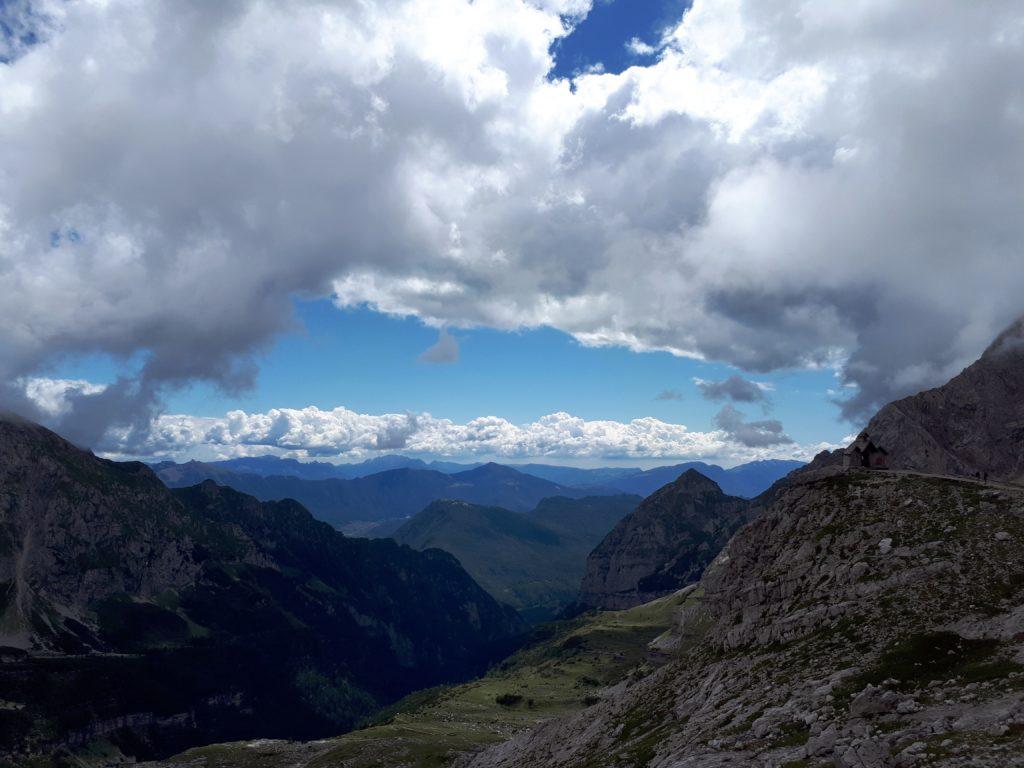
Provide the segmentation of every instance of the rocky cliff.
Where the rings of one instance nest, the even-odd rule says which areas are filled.
[[[818,766],[1015,765],[1024,762],[1024,491],[924,476],[864,472],[807,480],[783,489],[767,511],[737,534],[709,568],[680,615],[675,631],[656,643],[661,652],[674,653],[677,660],[655,672],[605,692],[601,702],[572,717],[552,721],[461,763],[473,768],[643,766],[651,768],[723,766]]]
[[[450,555],[437,551],[419,553],[391,542],[347,539],[291,501],[265,503],[210,482],[171,493],[145,465],[104,461],[34,424],[0,418],[0,762],[61,749],[79,750],[100,743],[134,756],[160,755],[197,743],[252,736],[313,737],[351,727],[359,717],[411,690],[477,673],[525,628],[517,615],[488,596]]]
[[[578,601],[583,608],[621,609],[637,605],[670,593],[697,579],[732,535],[748,518],[752,505],[746,500],[725,495],[716,483],[692,469],[647,498],[614,528],[589,555]]]
[[[843,471],[840,452],[825,453],[774,486],[745,511],[750,518],[706,570],[670,634],[654,643],[658,652],[675,654],[675,660],[652,674],[607,692],[600,703],[579,715],[550,722],[462,762],[472,768],[635,765],[662,768],[718,766],[873,767],[922,765],[995,766],[1024,764],[1024,489],[1013,485],[1024,479],[1024,322],[1003,333],[977,362],[947,384],[884,407],[867,427],[872,440],[887,449],[892,471]],[[672,532],[652,528],[647,550],[656,553],[672,539]],[[610,563],[630,548],[621,542],[602,557]]]
[[[984,353],[981,358],[943,386],[922,392],[887,405],[868,424],[867,431],[873,440],[888,451],[890,467],[928,473],[966,476],[987,475],[989,479],[1014,483],[1024,482],[1024,322],[1023,318],[1003,332]]]

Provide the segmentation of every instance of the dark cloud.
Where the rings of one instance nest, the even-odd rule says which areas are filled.
[[[437,364],[451,364],[458,361],[460,352],[458,340],[445,329],[441,329],[437,341],[417,358],[422,362]]]
[[[131,452],[144,443],[149,436],[151,421],[158,413],[161,406],[158,389],[144,378],[120,378],[100,392],[88,394],[72,390],[67,393],[68,412],[56,421],[55,428],[60,434],[76,444],[101,450],[121,449]]]
[[[984,353],[988,357],[996,357],[1010,353],[1018,354],[1024,346],[1024,316],[1015,321],[997,337]]]
[[[755,421],[746,421],[746,415],[730,404],[726,404],[715,417],[715,423],[717,427],[727,433],[730,439],[742,445],[753,448],[789,444],[794,442],[784,431],[782,423],[774,419]]]
[[[764,403],[768,399],[765,389],[757,383],[737,375],[733,375],[723,381],[713,381],[697,379],[696,384],[705,399],[714,401],[727,400],[738,402],[752,403],[757,402]]]
[[[47,420],[47,414],[40,408],[38,404],[26,394],[23,384],[19,381],[12,382],[0,382],[0,414],[7,415],[15,415],[32,421],[43,422]]]
[[[680,391],[673,389],[665,389],[657,394],[654,399],[658,401],[680,401],[685,399]]]
[[[958,317],[939,308],[930,307],[908,296],[904,301],[885,307],[878,316],[860,326],[854,350],[841,369],[840,378],[853,394],[837,402],[845,419],[856,425],[864,425],[881,406],[897,398],[924,390],[945,382],[973,360],[978,353],[973,351],[965,355],[963,347],[984,349],[986,340],[979,338],[968,345],[964,343],[968,334],[977,333],[977,329],[964,329]]]

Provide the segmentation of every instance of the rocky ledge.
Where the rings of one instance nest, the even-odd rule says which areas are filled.
[[[659,640],[659,648],[674,650],[676,660],[652,674],[624,685],[578,716],[551,721],[507,743],[464,759],[462,766],[489,768],[520,766],[646,766],[650,768],[745,766],[995,766],[1024,763],[1024,490],[899,472],[864,472],[814,479],[785,488],[761,517],[740,531],[712,564],[684,608],[671,638]]]

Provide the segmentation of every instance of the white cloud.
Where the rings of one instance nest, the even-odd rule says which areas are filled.
[[[657,51],[656,47],[645,42],[637,37],[633,37],[625,44],[628,51],[636,56],[648,56],[652,55]]]
[[[844,383],[857,383],[851,413],[947,377],[975,355],[1021,308],[1020,242],[1024,242],[1024,106],[1018,86],[1024,55],[1020,2],[940,0],[835,4],[832,0],[699,0],[662,42],[657,61],[616,74],[583,73],[572,83],[549,79],[552,46],[591,5],[583,0],[397,0],[277,3],[53,2],[41,18],[18,14],[18,25],[35,24],[44,43],[10,50],[0,73],[0,381],[32,377],[69,353],[140,354],[146,362],[132,402],[145,409],[161,391],[198,378],[237,388],[252,380],[251,356],[291,324],[292,298],[333,294],[341,307],[364,303],[441,328],[553,326],[589,344],[616,344],[725,361],[751,371],[842,362]],[[70,429],[91,398],[78,396],[65,420]]]
[[[319,457],[352,459],[389,451],[444,457],[516,459],[717,459],[732,463],[764,458],[811,458],[822,446],[782,445],[789,439],[773,433],[774,440],[736,439],[729,428],[702,432],[649,417],[623,422],[608,420],[586,420],[561,411],[522,425],[497,416],[484,416],[461,423],[424,414],[361,414],[342,407],[329,410],[309,407],[301,409],[274,409],[265,413],[231,412],[221,418],[200,418],[184,415],[163,415],[156,420],[140,455],[155,455],[220,457],[278,452],[301,458]],[[114,445],[110,453],[125,454]],[[748,429],[762,429],[753,423]]]
[[[72,407],[68,396],[95,395],[104,392],[108,387],[83,380],[54,379],[42,377],[34,377],[20,382],[28,398],[36,404],[40,411],[50,417],[57,417],[65,415]]]

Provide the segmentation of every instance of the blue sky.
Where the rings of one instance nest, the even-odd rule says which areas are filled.
[[[588,16],[575,28],[572,34],[557,43],[554,49],[556,61],[554,75],[565,77],[598,65],[605,71],[616,73],[632,65],[648,63],[651,57],[638,56],[627,49],[627,43],[635,38],[649,45],[657,46],[664,28],[676,25],[683,13],[690,5],[689,0],[597,0]]]
[[[530,422],[550,413],[564,411],[587,420],[629,421],[648,416],[699,431],[714,429],[714,417],[723,404],[703,398],[693,379],[722,380],[738,371],[730,366],[679,357],[663,352],[635,352],[619,347],[585,347],[563,332],[547,328],[514,332],[479,329],[452,331],[460,350],[458,362],[443,364],[421,362],[420,355],[438,340],[438,332],[414,319],[390,317],[367,309],[340,310],[327,300],[295,302],[295,311],[301,327],[277,340],[258,360],[259,372],[254,390],[232,395],[201,383],[169,394],[167,412],[216,417],[235,409],[253,412],[312,406],[326,410],[341,406],[363,414],[423,412],[462,423],[484,415],[500,416],[518,424]],[[797,444],[837,441],[850,432],[827,393],[837,385],[833,371],[824,369],[781,371],[763,375],[743,374],[748,378],[771,386],[770,404],[736,403],[751,420],[777,417]],[[68,362],[54,373],[59,377],[106,383],[136,367],[138,362],[91,356]],[[585,464],[664,465],[664,460],[614,462],[599,460]],[[665,390],[680,394],[680,399],[657,399]]]

